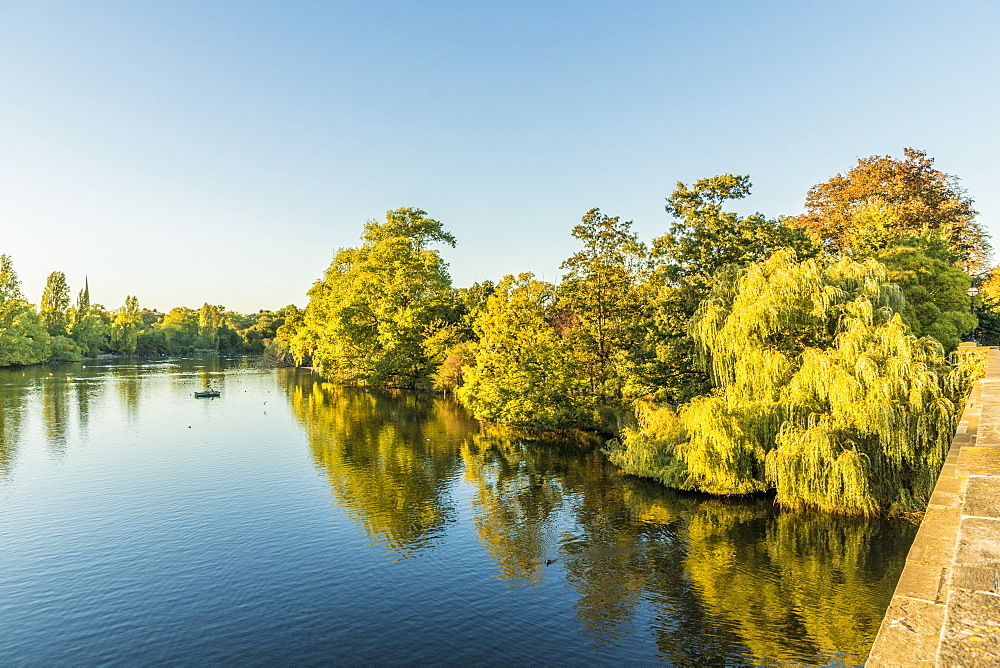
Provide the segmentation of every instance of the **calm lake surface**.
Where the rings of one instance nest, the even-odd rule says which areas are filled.
[[[202,358],[0,369],[0,664],[423,663],[862,663],[880,623],[917,527],[903,522],[838,518],[812,513],[779,512],[768,499],[726,500],[676,492],[618,474],[592,446],[522,442],[501,431],[487,432],[453,401],[427,395],[336,387],[303,370],[257,369],[251,361]],[[221,390],[221,399],[195,400],[191,394],[208,386]]]

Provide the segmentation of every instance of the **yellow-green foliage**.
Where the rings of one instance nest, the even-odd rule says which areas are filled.
[[[35,364],[46,360],[49,356],[50,337],[34,308],[24,298],[18,278],[8,255],[0,255],[0,366]]]
[[[552,284],[535,280],[531,273],[516,276],[507,276],[500,282],[474,324],[478,340],[469,344],[468,350],[473,362],[460,368],[465,383],[457,391],[458,398],[479,419],[506,425],[529,427],[544,430],[594,427],[596,414],[594,397],[589,393],[589,385],[565,338],[550,324],[554,313],[555,296]]]
[[[437,251],[428,247],[435,242],[454,246],[454,237],[445,231],[441,223],[427,217],[426,212],[411,207],[387,211],[385,222],[370,221],[365,225],[361,248],[339,249],[322,277],[309,291],[310,301],[290,343],[291,352],[300,364],[308,359],[329,378],[378,386],[427,387],[434,365],[426,356],[423,343],[436,327],[444,323],[452,305],[453,294],[446,264]]]
[[[721,279],[711,298],[703,303],[690,329],[717,389],[693,400],[674,414],[670,408],[642,407],[639,428],[625,431],[622,443],[612,443],[611,458],[628,472],[656,478],[671,486],[720,494],[742,494],[775,489],[778,503],[788,506],[812,506],[868,515],[881,509],[905,510],[922,508],[936,479],[972,379],[982,372],[981,360],[964,357],[949,365],[937,340],[914,337],[897,313],[904,305],[899,289],[888,281],[885,268],[875,261],[857,262],[845,258],[830,264],[814,260],[797,262],[791,252],[782,252]]]

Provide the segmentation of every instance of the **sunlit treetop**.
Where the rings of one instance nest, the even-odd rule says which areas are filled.
[[[877,155],[857,160],[857,165],[845,174],[839,174],[809,189],[805,204],[806,212],[796,220],[832,254],[857,255],[874,249],[868,247],[881,236],[884,241],[900,234],[924,234],[931,232],[943,235],[957,254],[959,264],[972,273],[977,273],[986,267],[990,253],[988,235],[976,220],[972,200],[959,185],[958,179],[933,168],[933,160],[923,151],[906,147],[903,160]]]

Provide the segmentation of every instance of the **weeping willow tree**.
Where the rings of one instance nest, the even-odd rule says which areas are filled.
[[[913,336],[898,313],[905,305],[899,288],[888,280],[885,267],[877,262],[796,260],[792,251],[780,251],[768,259],[722,275],[710,299],[703,302],[689,329],[716,389],[678,409],[649,405],[639,406],[639,427],[625,431],[621,442],[610,443],[611,458],[627,472],[659,479],[669,486],[718,494],[741,494],[774,490],[779,503],[790,507],[810,506],[852,513],[918,510],[924,506],[935,481],[972,381],[982,373],[982,358],[966,355],[949,364],[937,340]]]

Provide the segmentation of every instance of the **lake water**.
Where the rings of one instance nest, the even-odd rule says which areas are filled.
[[[591,444],[525,443],[508,432],[484,430],[451,400],[423,394],[345,388],[321,382],[307,370],[256,368],[252,361],[199,358],[0,370],[0,664],[534,663],[863,663],[917,528],[907,523],[777,511],[769,499],[720,499],[677,492],[619,474]],[[210,386],[222,392],[220,399],[194,399],[192,393]]]

